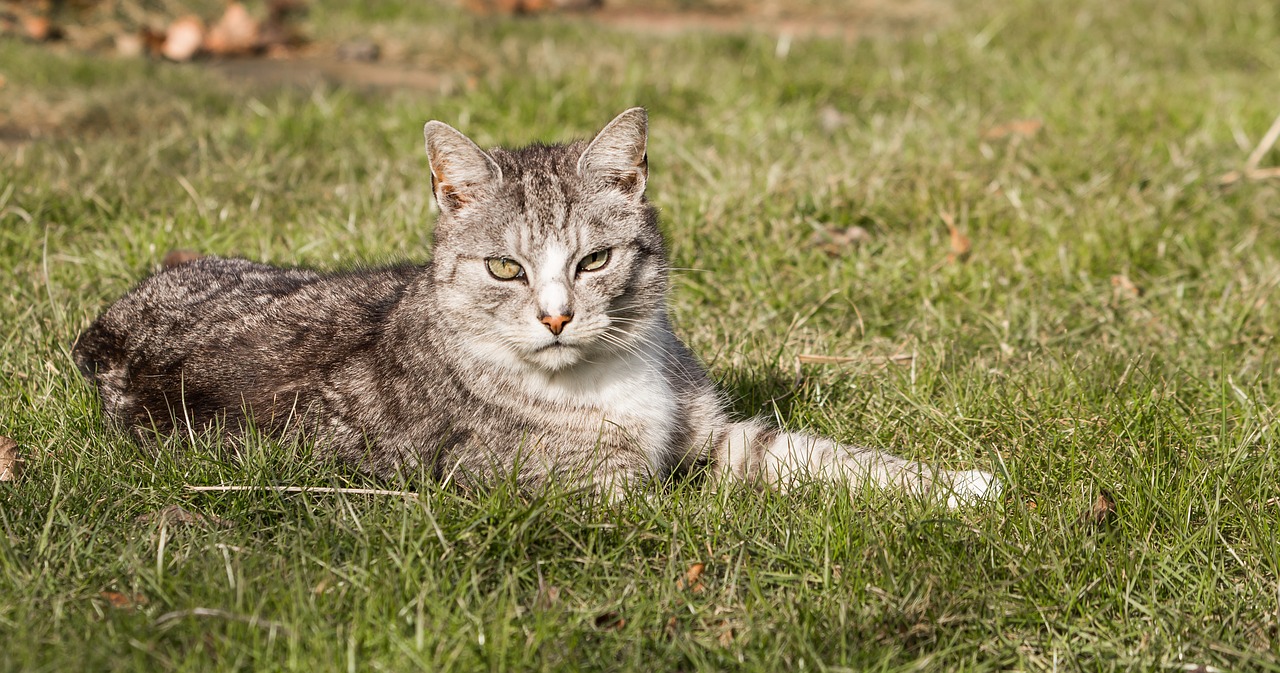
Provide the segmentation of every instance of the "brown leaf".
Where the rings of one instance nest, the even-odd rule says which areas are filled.
[[[868,231],[862,227],[854,225],[847,227],[838,227],[824,226],[815,231],[810,238],[810,242],[831,257],[837,257],[870,241],[871,237]]]
[[[596,628],[605,631],[614,631],[622,629],[626,624],[626,619],[615,611],[607,611],[597,616],[594,621]]]
[[[178,19],[171,23],[167,31],[161,50],[163,56],[174,61],[186,61],[195,56],[200,49],[204,40],[205,30],[203,23],[197,16],[187,16]]]
[[[242,55],[252,53],[259,48],[259,23],[251,17],[244,5],[239,2],[230,2],[220,20],[209,30],[203,44],[204,49],[213,54],[222,56],[233,55]]]
[[[721,631],[718,637],[718,641],[721,647],[729,647],[732,643],[734,639],[734,631],[727,621],[721,621],[720,623]]]
[[[178,505],[172,504],[156,512],[141,515],[135,520],[140,523],[146,523],[159,522],[163,523],[195,526],[203,528],[210,528],[214,527],[227,528],[233,526],[231,522],[216,516],[191,512]]]
[[[128,594],[112,591],[101,591],[100,596],[108,602],[113,608],[131,610],[137,607],[145,606],[149,603],[149,599],[145,595],[139,594]]]
[[[956,226],[954,217],[951,213],[944,211],[939,214],[948,228],[950,250],[947,256],[947,262],[952,263],[965,261],[970,255],[972,248],[971,240]]]
[[[664,634],[669,638],[674,638],[677,633],[678,619],[676,615],[672,615],[667,622],[664,629]]]
[[[1016,137],[1029,138],[1035,136],[1043,127],[1043,121],[1036,119],[1020,119],[993,127],[982,134],[984,140],[996,140],[1012,136]]]
[[[121,33],[114,36],[115,47],[118,54],[123,57],[133,58],[143,55],[146,47],[142,34],[126,33]]]
[[[705,563],[693,563],[687,570],[683,577],[677,579],[676,585],[677,589],[682,590],[687,588],[695,593],[700,593],[706,588],[700,580],[705,568]]]
[[[174,249],[167,253],[163,258],[161,263],[164,269],[170,269],[175,267],[205,257],[202,254],[192,250],[182,249]]]
[[[1117,299],[1126,298],[1136,298],[1142,296],[1143,290],[1136,285],[1127,276],[1120,274],[1111,276],[1110,280],[1113,290],[1113,297]]]
[[[539,576],[539,586],[534,601],[535,608],[545,610],[550,608],[557,604],[560,592],[559,587],[546,584]]]
[[[47,17],[23,13],[19,18],[25,32],[30,39],[37,41],[48,41],[57,40],[63,37],[63,32],[61,28],[50,21]]]
[[[1082,513],[1080,519],[1081,524],[1093,526],[1101,526],[1114,520],[1116,512],[1116,504],[1111,494],[1105,490],[1101,490],[1088,511]]]
[[[8,437],[0,436],[0,481],[16,481],[22,474],[23,459],[20,457],[17,443]]]

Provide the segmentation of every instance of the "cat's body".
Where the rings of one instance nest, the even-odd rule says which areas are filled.
[[[238,259],[204,258],[157,273],[113,305],[82,335],[75,350],[76,362],[98,385],[107,415],[145,434],[220,427],[234,437],[249,420],[271,435],[302,433],[335,454],[381,476],[423,469],[439,477],[468,482],[512,475],[528,485],[551,479],[591,485],[610,496],[634,482],[667,477],[702,464],[723,475],[782,484],[799,473],[902,487],[922,494],[941,482],[952,502],[991,495],[999,484],[984,472],[943,473],[882,453],[730,419],[703,367],[673,333],[667,311],[667,260],[655,213],[643,196],[647,172],[644,110],[632,109],[617,118],[591,143],[484,152],[456,131],[435,121],[426,126],[433,187],[441,209],[431,264],[335,274],[272,267]]]

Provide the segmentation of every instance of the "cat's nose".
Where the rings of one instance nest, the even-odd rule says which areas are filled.
[[[539,320],[550,330],[553,335],[559,335],[563,330],[565,325],[569,323],[574,315],[570,314],[552,315],[544,315]]]

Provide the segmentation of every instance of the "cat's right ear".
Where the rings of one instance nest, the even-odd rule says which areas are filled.
[[[452,213],[459,211],[497,187],[503,178],[501,168],[491,157],[463,134],[447,124],[434,120],[426,123],[424,130],[426,148],[432,179],[432,190],[442,211]]]

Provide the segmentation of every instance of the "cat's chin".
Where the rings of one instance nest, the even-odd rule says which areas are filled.
[[[579,348],[558,342],[524,355],[523,359],[532,366],[550,372],[559,372],[584,362],[583,351]]]

